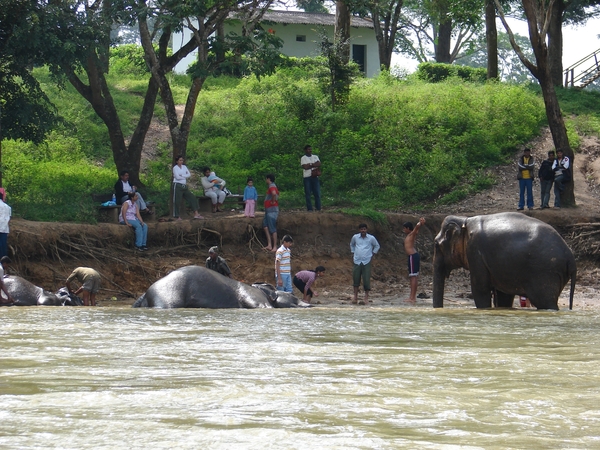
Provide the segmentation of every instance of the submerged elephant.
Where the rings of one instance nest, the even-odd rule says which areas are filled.
[[[261,308],[310,306],[290,294],[277,291],[268,287],[269,285],[258,284],[251,286],[224,276],[215,271],[198,266],[187,266],[176,270],[152,284],[145,293],[134,303],[132,307],[177,308]]]
[[[477,308],[491,308],[493,293],[495,297],[495,307],[512,307],[515,295],[526,296],[537,309],[558,309],[558,297],[569,280],[571,280],[569,309],[572,309],[576,272],[576,263],[572,252],[560,235],[548,224],[520,213],[500,213],[470,217],[449,216],[444,219],[441,229],[435,239],[434,260],[433,307],[443,307],[443,299],[445,280],[453,269],[464,268],[470,271],[472,294]]]
[[[3,280],[6,288],[14,300],[14,306],[52,306],[75,305],[71,301],[45,290],[18,276],[6,276]]]

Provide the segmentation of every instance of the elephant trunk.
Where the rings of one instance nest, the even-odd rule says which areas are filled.
[[[443,299],[445,284],[446,272],[443,264],[436,260],[434,255],[434,263],[433,286],[433,308],[443,308]]]

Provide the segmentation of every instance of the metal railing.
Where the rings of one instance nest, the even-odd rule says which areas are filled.
[[[589,55],[583,58],[566,69],[564,70],[565,76],[565,80],[564,87],[573,87],[584,88],[600,77],[600,48]],[[578,73],[575,75],[576,68]]]

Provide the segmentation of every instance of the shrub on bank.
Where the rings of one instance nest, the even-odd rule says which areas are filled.
[[[400,81],[385,73],[375,79],[363,79],[353,85],[346,105],[332,113],[327,95],[314,77],[315,65],[298,62],[281,69],[271,77],[236,79],[228,78],[208,79],[200,95],[187,149],[187,166],[198,173],[201,166],[208,165],[226,180],[231,191],[243,190],[247,176],[253,176],[259,192],[264,191],[264,174],[274,172],[281,190],[283,207],[302,207],[304,202],[300,161],[303,146],[308,142],[323,162],[322,191],[324,204],[363,208],[393,209],[424,204],[448,195],[448,201],[481,184],[479,169],[502,162],[519,145],[535,135],[544,119],[544,108],[539,96],[525,88],[497,83],[469,83],[456,78],[433,84],[417,80]],[[117,178],[106,131],[85,101],[69,88],[59,92],[41,72],[47,91],[69,124],[68,129],[56,131],[44,145],[36,147],[17,142],[5,143],[4,166],[4,177],[15,212],[34,220],[93,220],[90,192],[109,192]],[[131,65],[121,64],[123,72],[111,71],[110,78],[117,88],[114,94],[126,134],[132,132],[142,101],[139,94],[147,83],[147,77],[134,77]],[[171,144],[165,132],[166,142],[160,144],[154,160],[148,162],[142,176],[154,199],[166,205],[171,177]],[[182,76],[172,76],[173,90],[179,103],[185,102],[188,79]],[[162,106],[158,103],[154,114],[164,118]]]

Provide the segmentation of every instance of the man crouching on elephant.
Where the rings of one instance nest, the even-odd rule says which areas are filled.
[[[95,297],[101,286],[101,277],[99,273],[92,268],[82,267],[77,267],[66,280],[66,286],[69,292],[75,295],[82,293],[84,306],[96,306]],[[74,293],[72,290],[70,282],[76,279],[81,285]]]
[[[425,218],[420,218],[419,222],[414,227],[411,221],[403,224],[403,232],[407,235],[404,241],[404,247],[408,257],[408,275],[410,283],[410,297],[408,301],[411,303],[416,303],[416,293],[418,286],[418,278],[420,270],[420,255],[416,250],[415,245],[420,227],[425,223]]]

